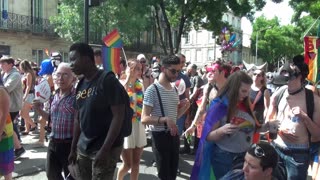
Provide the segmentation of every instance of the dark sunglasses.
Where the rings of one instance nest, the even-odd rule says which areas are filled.
[[[140,60],[139,62],[142,64],[146,63],[146,60]]]
[[[251,148],[254,149],[254,155],[255,153],[256,157],[261,158],[261,157],[265,157],[265,153],[263,149],[258,145],[256,144],[252,144]]]
[[[182,71],[180,70],[172,69],[168,68],[165,68],[168,69],[172,74],[176,75],[174,74],[179,73]]]
[[[253,73],[254,76],[261,77],[262,75],[258,73]]]

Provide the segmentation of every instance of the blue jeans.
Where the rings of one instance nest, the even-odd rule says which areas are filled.
[[[211,164],[213,168],[214,174],[217,180],[221,178],[231,170],[232,170],[233,164],[233,160],[237,157],[244,158],[245,152],[243,153],[234,153],[223,150],[220,148],[215,144],[213,146],[213,150],[211,160]]]
[[[178,132],[180,136],[181,136],[185,128],[185,121],[187,117],[187,115],[186,114],[182,115],[179,119],[178,118],[176,124],[178,127]]]
[[[304,180],[307,178],[309,163],[309,153],[307,149],[305,153],[301,152],[294,153],[294,150],[291,151],[293,152],[288,153],[276,146],[275,145],[275,150],[276,150],[278,154],[280,159],[283,163],[287,172],[287,179],[294,180]]]

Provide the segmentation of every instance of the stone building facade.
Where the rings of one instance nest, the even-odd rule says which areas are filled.
[[[11,56],[15,58],[27,59],[39,63],[44,59],[48,58],[51,52],[59,51],[63,56],[64,61],[68,61],[68,49],[71,43],[59,38],[54,31],[53,25],[49,23],[49,18],[57,14],[58,10],[57,8],[59,0],[0,0],[0,9],[1,13],[0,24],[0,54]]]

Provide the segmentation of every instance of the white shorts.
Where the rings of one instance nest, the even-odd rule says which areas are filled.
[[[145,129],[144,125],[140,122],[133,122],[132,125],[132,132],[130,136],[124,138],[124,143],[123,148],[126,149],[130,149],[138,147],[139,148],[146,146],[147,143]]]

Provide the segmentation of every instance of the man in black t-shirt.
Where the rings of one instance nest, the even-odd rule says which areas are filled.
[[[125,90],[113,74],[109,74],[101,80],[102,70],[98,70],[95,64],[93,50],[89,45],[82,43],[76,43],[71,46],[69,55],[71,63],[72,71],[77,75],[82,75],[85,77],[79,83],[77,88],[75,108],[79,111],[77,118],[75,119],[74,136],[68,162],[73,163],[77,162],[82,179],[113,179],[113,176],[117,161],[122,150],[123,138],[120,131],[123,123],[125,107],[126,97],[122,95]]]

